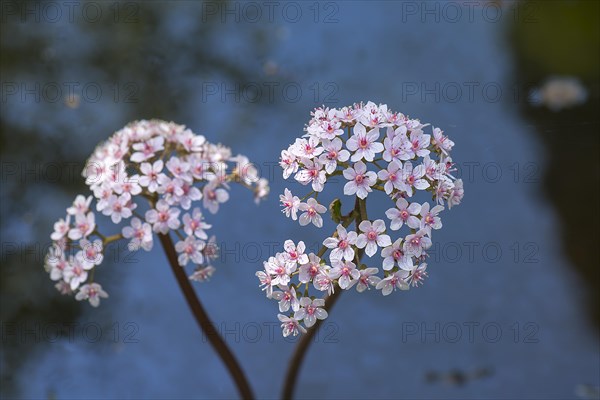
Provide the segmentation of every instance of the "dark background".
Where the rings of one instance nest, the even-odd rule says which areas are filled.
[[[443,214],[444,228],[435,235],[429,265],[430,277],[422,288],[385,297],[376,292],[343,294],[312,348],[299,378],[298,398],[598,398],[600,366],[598,332],[598,202],[600,9],[597,1],[483,1],[475,2],[276,2],[268,3],[167,1],[137,2],[86,1],[64,2],[1,2],[1,24],[0,209],[1,224],[0,313],[1,322],[0,393],[3,398],[208,398],[237,396],[222,364],[199,332],[159,248],[148,254],[110,251],[98,277],[111,296],[97,309],[58,294],[42,266],[52,227],[76,195],[87,190],[79,173],[96,144],[132,120],[146,118],[170,119],[250,157],[272,183],[271,197],[257,208],[246,191],[234,188],[230,202],[210,221],[223,251],[211,283],[196,285],[200,296],[241,361],[259,397],[277,397],[293,341],[281,338],[275,303],[265,299],[253,274],[286,238],[303,239],[314,251],[326,233],[289,222],[279,211],[278,196],[286,185],[276,164],[280,151],[300,135],[312,109],[323,104],[335,107],[371,100],[440,127],[456,142],[453,156],[465,185],[464,204]],[[584,102],[559,111],[528,101],[530,91],[557,75],[578,78],[588,95]],[[390,206],[382,197],[369,205],[372,216]],[[117,229],[104,222],[107,233]]]

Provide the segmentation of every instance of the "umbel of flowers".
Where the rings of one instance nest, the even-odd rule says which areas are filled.
[[[311,113],[312,117],[305,129],[306,133],[281,153],[280,164],[285,179],[291,178],[312,190],[301,199],[286,188],[280,199],[284,214],[303,226],[313,224],[320,229],[323,225],[323,215],[327,212],[338,225],[330,237],[326,237],[318,254],[308,253],[303,242],[285,241],[283,251],[264,261],[264,270],[256,273],[268,298],[278,301],[283,336],[296,335],[328,316],[323,299],[337,290],[348,290],[354,287],[359,293],[373,287],[384,295],[421,284],[427,276],[426,251],[431,245],[432,232],[442,227],[440,212],[460,203],[463,196],[463,181],[452,176],[453,162],[449,154],[454,144],[440,129],[391,110],[386,105],[369,102],[341,108],[317,108]],[[317,197],[324,189],[329,178],[340,174],[346,181],[343,194],[354,198],[355,208],[345,216],[341,212],[341,203],[337,198],[328,208],[318,202]],[[385,219],[368,220],[365,200],[375,192],[381,192],[390,199],[390,207],[385,213]],[[415,199],[421,191],[430,202]],[[365,263],[360,262],[363,254],[369,256]],[[355,230],[347,230],[353,223]]]
[[[119,240],[127,240],[129,251],[152,250],[155,234],[168,234],[172,232],[180,239],[175,245],[180,266],[194,265],[194,270],[189,276],[190,280],[205,281],[215,272],[210,263],[218,254],[214,236],[209,239],[208,231],[212,227],[205,219],[205,211],[214,215],[229,198],[230,183],[238,183],[252,190],[257,202],[268,194],[269,188],[266,180],[259,177],[257,169],[242,155],[233,156],[229,147],[209,143],[204,136],[195,134],[184,126],[159,120],[143,120],[131,123],[111,136],[107,141],[99,145],[87,162],[83,175],[93,196],[78,195],[64,218],[55,223],[51,238],[53,242],[45,259],[45,268],[61,294],[75,294],[76,300],[87,300],[95,307],[108,295],[94,278],[94,271],[102,263],[106,245]],[[124,225],[117,233],[109,235],[100,232],[95,220],[99,214],[106,216],[116,225]]]

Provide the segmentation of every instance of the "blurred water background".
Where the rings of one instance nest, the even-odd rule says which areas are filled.
[[[272,195],[257,207],[245,190],[234,190],[231,200],[210,221],[223,251],[211,283],[196,285],[199,295],[245,368],[259,398],[277,398],[293,342],[280,337],[274,302],[265,300],[254,275],[275,244],[289,238],[302,238],[314,251],[325,232],[292,224],[279,211],[278,196],[286,186],[276,165],[280,151],[300,135],[312,109],[322,104],[338,107],[369,99],[443,128],[456,143],[453,153],[467,192],[463,204],[443,215],[444,229],[434,235],[435,248],[429,263],[430,277],[422,288],[383,298],[379,293],[344,293],[310,351],[299,377],[298,398],[596,398],[600,372],[598,329],[598,183],[599,3],[591,1],[504,2],[368,2],[224,3],[180,2],[35,2],[2,2],[0,154],[2,158],[0,306],[2,327],[1,392],[2,398],[230,398],[238,395],[223,366],[199,331],[159,248],[126,257],[113,252],[102,266],[100,280],[111,295],[98,310],[59,295],[41,266],[53,223],[85,186],[79,174],[94,145],[132,120],[152,117],[176,121],[255,160],[272,184]],[[570,77],[578,81],[586,94],[566,104],[557,111],[529,94],[555,77]],[[389,203],[382,196],[369,204],[370,217],[382,216]]]

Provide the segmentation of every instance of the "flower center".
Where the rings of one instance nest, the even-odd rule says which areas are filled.
[[[323,287],[329,285],[331,282],[330,278],[324,275],[323,274],[319,280],[318,279],[318,284]]]
[[[402,251],[401,251],[398,249],[392,253],[393,258],[396,260],[400,259],[403,255]]]
[[[143,153],[146,155],[148,155],[154,152],[154,150],[152,146],[147,143],[145,143]]]
[[[346,240],[340,240],[339,244],[338,245],[340,249],[344,249],[347,248],[348,244]]]
[[[362,184],[364,180],[364,175],[360,174],[355,176],[355,181],[357,184]]]
[[[408,211],[406,210],[402,210],[400,213],[401,218],[406,221],[408,219],[409,215]]]
[[[313,207],[309,207],[309,210],[308,208],[307,212],[311,217],[316,215],[316,212],[314,208]]]
[[[374,231],[370,231],[369,233],[368,231],[367,238],[371,241],[373,241],[377,239],[377,233]]]
[[[368,142],[366,138],[364,137],[359,139],[359,147],[362,149],[364,149],[368,147]]]

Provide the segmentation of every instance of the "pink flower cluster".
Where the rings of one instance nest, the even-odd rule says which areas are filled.
[[[355,286],[359,293],[373,286],[387,296],[396,289],[407,290],[411,286],[418,286],[427,276],[426,251],[431,245],[432,232],[442,227],[440,212],[460,203],[464,193],[462,180],[456,179],[451,175],[453,163],[449,154],[454,144],[441,130],[391,110],[386,106],[369,102],[341,108],[319,108],[315,109],[302,137],[281,152],[280,164],[285,179],[292,177],[301,185],[310,186],[312,190],[301,199],[286,188],[280,199],[284,214],[303,225],[313,224],[319,228],[323,227],[323,215],[328,209],[317,201],[317,195],[322,192],[329,178],[342,175],[346,181],[343,194],[364,201],[375,191],[384,192],[395,204],[385,212],[386,219],[362,220],[355,232],[346,229],[352,221],[338,224],[332,236],[325,239],[321,257],[313,253],[305,254],[305,243],[285,242],[284,250],[264,262],[264,270],[256,273],[268,297],[279,301],[279,315],[284,336],[301,332],[314,324],[315,318],[323,320],[327,315],[322,297],[338,289],[347,290]],[[414,200],[419,193],[429,192],[432,202]],[[394,239],[389,235],[405,227],[409,232]],[[360,249],[369,257],[368,265],[362,263],[358,256]],[[370,260],[378,254],[382,257],[380,261]],[[309,296],[309,289],[317,292],[316,296]]]
[[[194,202],[202,202],[202,208],[213,214],[219,210],[220,205],[229,199],[229,183],[234,182],[253,190],[257,203],[269,193],[267,179],[260,178],[256,167],[243,155],[233,156],[229,148],[207,142],[204,136],[195,134],[184,126],[159,120],[135,121],[112,135],[109,140],[99,145],[87,162],[83,175],[94,196],[78,195],[72,206],[67,209],[67,216],[55,223],[51,237],[53,243],[46,256],[45,268],[61,293],[74,294],[77,300],[88,300],[94,306],[98,306],[101,299],[109,296],[94,279],[94,268],[102,263],[105,249],[109,243],[127,238],[129,251],[143,250],[150,251],[153,246],[153,233],[166,234],[174,232],[180,240],[175,245],[179,263],[183,268],[191,262],[196,268],[189,278],[198,281],[206,281],[215,270],[209,263],[218,255],[214,236],[209,239],[207,231],[212,226],[204,220],[204,213],[200,207],[191,208]],[[95,198],[95,211],[109,217],[114,224],[127,223],[119,233],[109,236],[101,234],[96,223],[96,213],[90,209]],[[145,213],[139,210],[147,207]]]

